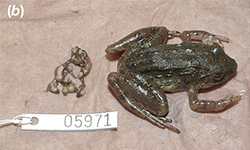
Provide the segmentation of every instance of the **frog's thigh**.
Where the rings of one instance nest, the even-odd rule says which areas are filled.
[[[143,118],[147,117],[148,113],[148,112],[156,116],[163,116],[167,115],[168,111],[168,106],[165,94],[162,90],[159,91],[155,89],[153,90],[148,87],[144,84],[129,76],[123,75],[119,73],[114,72],[109,74],[108,79],[109,84],[115,94],[123,105],[123,106],[127,108],[139,116]]]
[[[190,89],[189,88],[188,92],[190,108],[194,111],[201,112],[213,112],[220,111],[224,110],[227,106],[232,104],[235,100],[236,101],[240,100],[240,96],[235,96],[231,95],[225,98],[218,101],[204,100],[199,100],[198,97],[198,90]]]

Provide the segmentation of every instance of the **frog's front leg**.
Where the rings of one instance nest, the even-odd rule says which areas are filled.
[[[180,39],[181,38],[183,42],[200,41],[202,41],[202,43],[209,45],[217,44],[223,48],[224,50],[224,47],[222,43],[221,42],[221,41],[229,43],[227,42],[229,42],[229,38],[223,36],[217,35],[212,34],[208,32],[200,30],[195,30],[191,31],[185,31],[180,35]]]
[[[188,92],[190,108],[194,111],[201,112],[216,112],[224,110],[226,107],[230,105],[236,101],[240,100],[241,98],[241,96],[235,96],[231,95],[225,98],[218,101],[204,100],[199,100],[198,97],[198,90],[193,89],[189,89]]]
[[[158,84],[151,79],[150,79],[145,75],[141,75],[133,73],[130,73],[130,75],[125,75],[115,72],[111,72],[108,77],[108,81],[110,86],[124,107],[128,109],[140,117],[144,118],[150,122],[162,128],[167,128],[177,133],[181,133],[178,129],[169,124],[172,120],[164,117],[168,114],[168,105],[165,93],[160,89]]]

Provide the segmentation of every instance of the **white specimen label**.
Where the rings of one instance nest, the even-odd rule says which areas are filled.
[[[22,122],[28,122],[32,120],[30,124],[22,124],[22,130],[33,130],[54,131],[82,131],[91,130],[112,129],[116,129],[117,127],[117,110],[112,112],[91,113],[85,114],[23,114]],[[34,125],[34,120],[38,120],[36,122]]]

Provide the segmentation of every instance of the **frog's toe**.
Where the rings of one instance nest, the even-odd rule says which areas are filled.
[[[172,121],[172,119],[170,119],[163,117],[157,117],[165,123],[168,122],[166,123],[171,123]]]
[[[163,117],[156,117],[160,120],[157,120],[157,124],[158,123],[162,126],[164,127],[161,127],[165,129],[166,128],[170,129],[170,130],[175,132],[179,134],[180,134],[180,130],[173,126],[168,123],[171,123],[172,121],[172,119],[170,119]]]
[[[180,130],[173,126],[169,124],[165,124],[165,127],[179,134],[180,134]]]
[[[214,35],[214,38],[220,41],[226,42],[229,43],[229,38],[222,36],[218,35]]]

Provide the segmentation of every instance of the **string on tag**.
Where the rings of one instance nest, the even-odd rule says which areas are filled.
[[[32,118],[28,117],[24,117],[23,115],[18,115],[20,116],[17,116],[12,119],[0,120],[0,127],[1,127],[14,124],[15,125],[21,125],[19,126],[23,125],[30,124],[32,123]],[[23,122],[22,118],[28,118],[28,120],[24,121]]]

